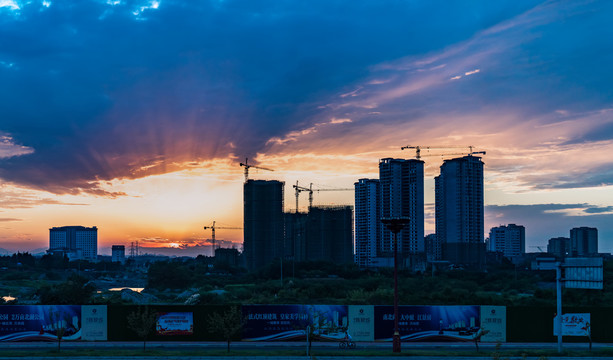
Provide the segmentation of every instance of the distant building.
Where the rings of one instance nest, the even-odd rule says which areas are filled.
[[[306,227],[306,260],[313,261],[321,260],[333,262],[338,264],[353,263],[353,210],[352,206],[314,206],[309,209]]]
[[[294,212],[284,213],[285,231],[285,242],[284,246],[286,259],[298,261],[303,261],[307,260],[306,247],[306,230],[308,214],[306,213]]]
[[[489,251],[502,253],[504,257],[510,259],[514,257],[525,255],[525,227],[520,225],[510,224],[507,226],[500,226],[491,228],[489,236]]]
[[[398,235],[398,251],[401,256],[406,258],[411,254],[425,253],[424,238],[424,161],[412,159],[411,160],[386,158],[379,162],[381,218],[392,217],[410,217],[410,222]],[[379,249],[379,255],[389,254],[393,253],[393,235],[386,227],[382,225]]]
[[[570,252],[573,257],[580,256],[594,256],[598,255],[598,232],[597,228],[583,227],[578,227],[570,230]]]
[[[123,245],[112,245],[111,263],[112,262],[118,262],[122,264],[126,263],[125,262],[125,246]]]
[[[552,238],[548,240],[547,253],[555,256],[559,258],[563,258],[569,255],[570,251],[570,238],[562,237],[558,237],[556,238]]]
[[[436,234],[443,246],[443,259],[457,266],[465,266],[470,268],[483,269],[485,265],[484,220],[483,164],[480,157],[470,156],[445,160],[441,167],[441,174],[435,178],[435,206],[436,210],[435,219]]]
[[[284,255],[284,216],[283,212],[284,204],[284,182],[274,180],[270,181],[262,180],[249,180],[244,183],[244,251],[245,261],[248,271],[257,270],[268,264],[273,260]]]
[[[374,260],[377,256],[377,250],[380,243],[381,236],[380,195],[380,187],[378,179],[360,179],[354,184],[355,188],[355,263],[362,268],[369,268],[375,265]]]
[[[225,265],[231,267],[237,267],[239,264],[239,253],[237,249],[233,248],[216,248],[214,254],[214,261],[216,266]]]
[[[71,259],[80,259],[93,261],[97,260],[97,227],[93,227],[89,228],[81,226],[66,226],[62,227],[54,227],[49,230],[49,253],[58,253],[67,255]]]
[[[436,234],[430,234],[425,237],[426,258],[428,262],[436,261],[440,261],[442,258],[442,245]]]

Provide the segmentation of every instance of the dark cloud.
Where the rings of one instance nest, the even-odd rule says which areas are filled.
[[[463,1],[426,2],[386,1],[319,1],[297,2],[261,1],[160,1],[158,9],[142,8],[153,4],[148,1],[123,1],[114,7],[102,1],[54,2],[46,9],[38,3],[26,4],[17,12],[0,8],[0,62],[13,65],[0,67],[0,104],[3,119],[0,130],[9,134],[20,144],[34,149],[34,154],[0,160],[0,177],[8,181],[57,193],[87,192],[104,196],[122,196],[100,190],[97,181],[143,176],[142,168],[157,164],[150,173],[173,171],[176,163],[236,155],[252,157],[272,136],[279,136],[309,119],[326,99],[366,74],[370,66],[392,59],[439,50],[533,7],[539,1],[520,1],[509,3],[482,1],[468,5]]]
[[[613,206],[606,206],[604,207],[590,207],[584,210],[585,213],[592,214],[608,213],[612,213],[613,211]]]

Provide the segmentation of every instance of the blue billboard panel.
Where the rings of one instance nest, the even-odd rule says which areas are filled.
[[[343,339],[348,325],[348,307],[344,305],[243,305],[242,312],[245,323],[243,327],[243,341],[294,341],[306,339],[307,329],[314,340],[335,341]]]
[[[472,341],[480,326],[480,306],[460,306],[399,306],[399,317],[398,322],[401,340],[409,342],[466,341]],[[394,311],[393,306],[375,306],[375,341],[391,341],[394,329]]]
[[[56,306],[50,305],[5,305],[0,307],[0,341],[56,341],[58,329],[64,329],[62,340],[78,340],[81,336],[81,306],[77,305],[60,305]]]

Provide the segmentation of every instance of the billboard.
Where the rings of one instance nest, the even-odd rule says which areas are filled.
[[[310,334],[315,340],[336,341],[344,338],[348,323],[348,309],[346,305],[242,305],[242,313],[246,323],[243,327],[243,341],[286,341],[306,340],[307,326],[310,330]]]
[[[193,335],[194,331],[193,314],[192,312],[159,312],[158,315],[156,325],[156,335]]]
[[[405,342],[462,341],[472,341],[475,335],[480,330],[480,306],[469,306],[459,305],[457,306],[399,306],[399,317],[398,321],[401,340]],[[394,326],[394,311],[393,306],[374,306],[375,324],[375,341],[392,341]]]
[[[57,341],[57,329],[64,329],[63,340],[77,340],[81,338],[81,306],[75,305],[6,305],[0,307],[0,341]]]
[[[107,341],[107,307],[104,305],[81,305],[82,329],[82,340],[89,341]]]
[[[374,305],[349,305],[348,308],[349,319],[348,328],[348,332],[354,341],[374,341],[374,329],[375,325],[374,316]]]
[[[562,321],[561,325],[562,329],[562,336],[589,336],[591,331],[590,326],[590,313],[568,313],[562,315]],[[554,336],[558,336],[556,325],[557,315],[554,318]]]
[[[485,331],[489,332],[481,337],[481,342],[506,342],[506,306],[480,306],[480,318],[481,328]]]

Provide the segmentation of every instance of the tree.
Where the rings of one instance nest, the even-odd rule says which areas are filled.
[[[61,350],[61,342],[65,333],[66,333],[68,321],[68,317],[65,313],[58,310],[59,311],[54,311],[50,312],[49,316],[52,327],[56,334],[58,347],[58,352],[62,351]]]
[[[147,307],[141,307],[139,306],[136,311],[129,314],[127,318],[128,322],[128,327],[136,333],[143,341],[143,351],[146,351],[146,342],[147,338],[154,330],[157,320],[157,314],[153,312]]]
[[[77,275],[72,275],[68,280],[57,285],[47,285],[40,288],[38,292],[41,304],[68,305],[82,305],[91,303],[91,299],[92,295],[95,290],[94,286],[88,282],[88,279]]]
[[[231,340],[239,336],[244,324],[244,320],[240,308],[235,305],[228,310],[222,313],[215,312],[209,316],[209,331],[220,333],[227,342],[227,352],[230,352],[230,346]]]
[[[477,352],[479,352],[479,349],[478,342],[481,341],[481,337],[489,333],[491,331],[481,328],[473,335],[473,340],[475,344]]]

